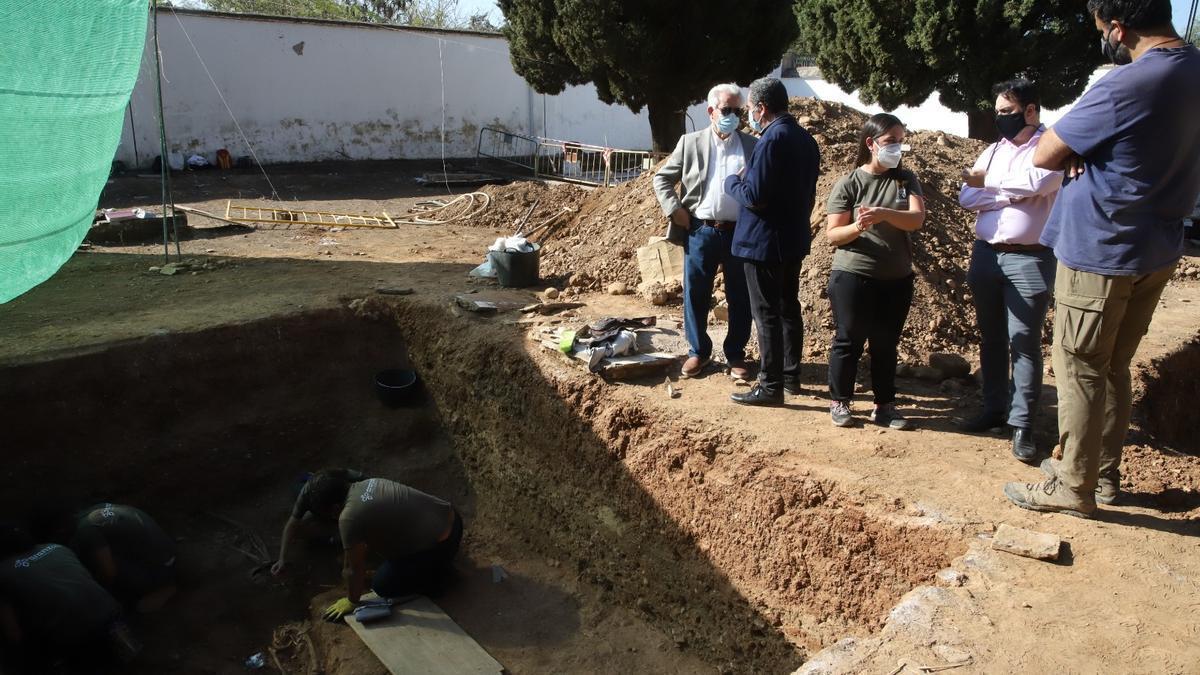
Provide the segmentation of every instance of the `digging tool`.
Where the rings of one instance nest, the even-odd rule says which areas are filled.
[[[517,227],[513,237],[519,236],[525,223],[539,204],[540,202],[540,198],[535,200],[531,206],[517,223]]]

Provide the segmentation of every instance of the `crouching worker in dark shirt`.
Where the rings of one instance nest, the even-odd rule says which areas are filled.
[[[87,508],[75,516],[75,532],[68,543],[100,583],[108,588],[128,607],[134,607],[140,613],[154,612],[161,608],[176,592],[176,544],[148,514],[132,506],[104,503]]]
[[[339,534],[345,554],[343,574],[347,584],[347,596],[332,604],[325,612],[326,619],[336,621],[352,611],[367,589],[366,559],[369,553],[383,559],[371,582],[371,590],[381,597],[396,597],[413,593],[429,593],[437,589],[447,576],[463,535],[462,517],[450,503],[405,485],[383,478],[356,480],[344,470],[326,470],[313,475],[298,499],[307,511],[322,519],[337,519]],[[283,557],[271,570],[277,575],[287,567]],[[297,518],[294,510],[289,522]]]
[[[23,527],[0,523],[0,630],[6,655],[13,655],[12,664],[18,668],[42,673],[61,661],[92,668],[108,660],[131,661],[140,650],[121,617],[121,605],[93,577],[70,549],[58,544],[37,544]]]

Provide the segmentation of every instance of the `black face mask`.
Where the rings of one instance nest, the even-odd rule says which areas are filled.
[[[1027,126],[1023,112],[1018,111],[1010,114],[997,114],[995,119],[997,128],[1001,136],[1011,141]]]
[[[1132,56],[1130,50],[1124,45],[1119,43],[1115,46],[1109,39],[1111,33],[1113,29],[1111,27],[1101,39],[1101,47],[1104,57],[1108,59],[1115,65],[1120,66],[1132,63]]]

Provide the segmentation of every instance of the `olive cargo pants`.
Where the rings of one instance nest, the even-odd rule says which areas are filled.
[[[1058,393],[1059,432],[1063,458],[1057,474],[1064,485],[1080,494],[1089,494],[1096,489],[1099,476],[1103,475],[1119,482],[1121,455],[1131,415],[1132,401],[1130,364],[1142,338],[1145,334],[1164,288],[1178,262],[1142,276],[1108,276],[1070,269],[1059,262],[1055,285],[1056,312],[1054,321],[1053,360]]]

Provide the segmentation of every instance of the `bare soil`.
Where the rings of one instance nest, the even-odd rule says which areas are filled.
[[[468,280],[466,273],[503,228],[462,226],[404,227],[391,231],[270,229],[182,242],[192,268],[170,277],[148,270],[162,263],[161,246],[97,247],[76,256],[50,281],[0,308],[0,402],[8,414],[0,444],[8,450],[3,505],[12,512],[49,485],[72,499],[102,495],[146,505],[183,539],[186,588],[160,616],[138,625],[149,647],[142,672],[241,672],[241,660],[269,644],[274,629],[310,619],[337,581],[335,552],[313,549],[285,584],[252,578],[235,529],[207,514],[216,511],[248,525],[273,547],[299,472],[324,464],[358,464],[442,493],[465,505],[468,523],[460,586],[438,602],[512,672],[734,671],[883,672],[973,660],[957,671],[1190,672],[1200,660],[1197,613],[1200,464],[1180,434],[1186,404],[1200,286],[1183,275],[1169,286],[1138,360],[1141,377],[1138,425],[1125,458],[1123,486],[1133,498],[1089,521],[1015,510],[999,492],[1004,480],[1038,480],[1040,473],[1011,459],[1005,438],[957,434],[953,424],[980,403],[974,388],[901,379],[902,407],[920,426],[912,433],[829,427],[821,358],[805,365],[805,394],[774,410],[737,408],[726,397],[737,387],[720,372],[674,384],[683,396],[668,399],[660,377],[631,383],[604,383],[527,339],[511,314],[481,317],[450,306],[457,293],[527,302],[533,294]],[[390,211],[445,192],[413,187],[404,174],[348,168],[332,178],[300,166],[270,172],[277,188],[329,211]],[[428,409],[397,413],[379,408],[369,387],[375,369],[408,361],[422,374],[433,401]],[[217,211],[236,194],[262,194],[261,175],[210,172],[179,177],[177,200]],[[1056,533],[1068,541],[1067,556],[1055,566],[990,550],[989,537],[1000,522]],[[378,665],[342,627],[319,624],[311,629],[327,672],[378,672]],[[585,293],[579,318],[664,313],[635,297]],[[146,179],[114,181],[103,206],[148,205]],[[1053,447],[1054,389],[1048,387],[1039,444]],[[376,286],[412,287],[412,296],[379,296]],[[491,564],[507,568],[511,581],[491,583]]]

